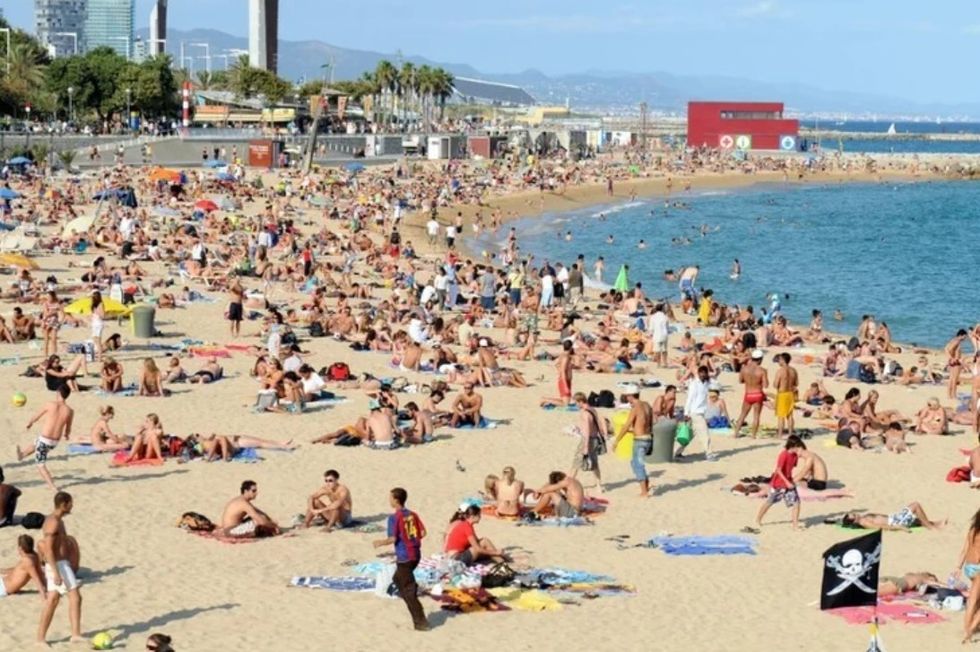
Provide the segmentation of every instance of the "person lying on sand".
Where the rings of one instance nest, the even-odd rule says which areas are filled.
[[[38,588],[42,602],[47,602],[47,584],[43,577],[39,558],[35,550],[34,539],[29,535],[24,534],[19,536],[17,540],[17,551],[18,559],[15,565],[11,568],[0,570],[0,597],[10,596],[19,593],[32,580]]]
[[[258,494],[257,482],[246,480],[241,485],[239,496],[229,501],[224,509],[220,523],[218,533],[229,537],[252,538],[276,535],[280,533],[279,526],[267,514],[252,504]]]
[[[349,526],[353,522],[352,511],[352,500],[350,490],[344,485],[339,482],[340,474],[336,470],[330,469],[324,473],[324,484],[309,497],[307,503],[307,510],[304,518],[303,527],[308,529],[314,521],[321,520],[325,523],[324,531],[329,532],[336,528]]]
[[[919,502],[913,502],[892,514],[863,513],[859,512],[849,512],[842,517],[841,524],[845,527],[860,529],[877,529],[907,531],[914,527],[919,526],[929,529],[941,529],[947,524],[948,518],[941,521],[933,521],[928,518]]]
[[[392,449],[397,447],[398,443],[395,436],[397,431],[392,416],[388,411],[383,409],[381,403],[376,399],[372,399],[369,403],[370,413],[368,417],[360,417],[354,424],[345,426],[312,440],[313,444],[330,443],[346,435],[356,437],[374,448],[385,449]]]
[[[926,572],[908,572],[901,576],[880,576],[878,582],[878,597],[896,596],[908,592],[915,592],[920,593],[930,586],[934,587],[947,588],[940,584],[936,575]]]
[[[187,382],[191,383],[208,384],[220,380],[223,376],[223,367],[217,361],[216,357],[210,356],[203,365],[200,370],[186,377]]]
[[[188,437],[188,443],[200,442],[205,461],[212,462],[220,456],[225,462],[229,461],[242,449],[248,448],[291,451],[297,448],[292,439],[278,441],[243,435],[219,435],[214,432],[207,436],[193,434]]]

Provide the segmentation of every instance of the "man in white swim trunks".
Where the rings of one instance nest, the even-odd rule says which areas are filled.
[[[45,605],[42,611],[37,638],[38,644],[47,647],[46,636],[56,610],[62,596],[67,594],[69,602],[69,615],[72,643],[84,643],[81,632],[81,606],[82,600],[79,589],[79,584],[69,560],[69,542],[63,518],[72,512],[73,504],[72,496],[66,492],[58,491],[54,498],[54,511],[46,517],[42,528],[43,538],[39,544],[39,552],[44,565],[44,569],[47,582],[47,595]]]
[[[252,538],[257,537],[272,536],[280,533],[278,525],[265,513],[252,504],[258,493],[257,483],[247,479],[241,484],[239,497],[232,499],[226,506],[222,516],[219,533],[231,537]]]
[[[72,392],[67,383],[63,383],[57,389],[55,399],[44,406],[26,425],[29,431],[38,420],[44,419],[41,432],[33,445],[23,449],[19,445],[16,449],[18,462],[22,460],[33,453],[41,477],[52,490],[57,493],[58,489],[46,465],[48,455],[58,444],[62,437],[66,439],[70,438],[74,412],[65,402]]]

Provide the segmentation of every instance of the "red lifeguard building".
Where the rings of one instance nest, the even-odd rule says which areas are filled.
[[[688,102],[687,144],[692,147],[702,147],[745,150],[775,150],[794,151],[798,149],[799,122],[795,119],[783,119],[784,103],[748,102]]]

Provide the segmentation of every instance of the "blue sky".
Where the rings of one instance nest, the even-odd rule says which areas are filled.
[[[927,101],[980,101],[980,85],[974,84],[969,70],[980,52],[980,2],[976,0],[943,0],[937,3],[908,0],[500,0],[489,2],[437,0],[367,0],[363,2],[341,2],[334,0],[280,0],[280,38],[294,40],[315,39],[346,47],[420,55],[442,62],[468,63],[486,72],[515,72],[533,67],[549,74],[601,70],[716,75],[780,82],[798,82],[834,90],[865,91]],[[244,36],[247,32],[247,0],[170,0],[170,25],[180,29],[206,27]],[[5,15],[15,25],[32,29],[33,0],[0,0]],[[136,0],[138,26],[147,23],[150,1]]]

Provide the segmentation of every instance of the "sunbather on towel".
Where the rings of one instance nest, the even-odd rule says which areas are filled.
[[[132,443],[129,454],[125,460],[126,464],[142,460],[163,459],[162,446],[162,440],[164,436],[164,430],[158,415],[151,413],[146,416],[143,424],[138,431]]]
[[[797,450],[798,463],[793,475],[794,482],[798,484],[803,484],[813,491],[821,491],[825,490],[827,486],[828,474],[826,465],[823,459],[818,455],[812,451],[805,449]]]
[[[303,526],[309,528],[316,519],[322,519],[325,523],[324,531],[329,532],[338,527],[348,527],[353,520],[352,513],[352,500],[350,490],[344,485],[339,482],[339,472],[330,468],[324,475],[324,484],[309,497]]]
[[[230,461],[239,450],[249,448],[255,448],[275,450],[293,450],[297,447],[291,439],[277,441],[243,435],[219,435],[214,432],[207,436],[192,433],[191,438],[196,439],[202,446],[205,461],[212,462],[220,456],[224,461]]]
[[[850,512],[844,515],[841,522],[846,527],[855,527],[861,529],[878,529],[907,531],[916,526],[920,526],[930,529],[940,529],[946,525],[948,518],[941,521],[933,521],[929,519],[918,502],[912,502],[895,513],[886,515],[873,513]]]
[[[910,572],[900,576],[880,576],[878,582],[878,593],[879,597],[883,597],[897,595],[911,591],[917,592],[928,586],[940,586],[937,576],[931,573],[925,572]]]
[[[240,491],[241,495],[229,501],[224,510],[221,520],[221,524],[218,533],[231,537],[252,538],[276,535],[280,533],[279,526],[264,512],[252,505],[258,493],[257,483],[247,479],[241,485]]]
[[[581,516],[584,500],[584,489],[579,481],[559,471],[554,471],[549,474],[549,484],[538,489],[533,493],[539,500],[533,509],[534,513],[539,515],[551,508],[556,516],[562,518],[572,518]]]
[[[221,379],[223,375],[223,369],[214,356],[210,356],[200,370],[192,374],[187,377],[187,382],[205,384],[211,383]]]
[[[516,472],[513,467],[509,466],[503,469],[501,478],[491,474],[485,480],[484,494],[495,503],[497,517],[512,517],[519,516],[522,510],[523,501],[525,494],[525,486],[523,481],[516,479]]]
[[[480,507],[472,504],[463,504],[453,515],[450,522],[450,528],[445,539],[444,552],[467,566],[472,565],[483,559],[489,559],[496,562],[506,561],[506,556],[488,539],[478,537],[475,531],[475,525],[480,521],[482,513]]]

